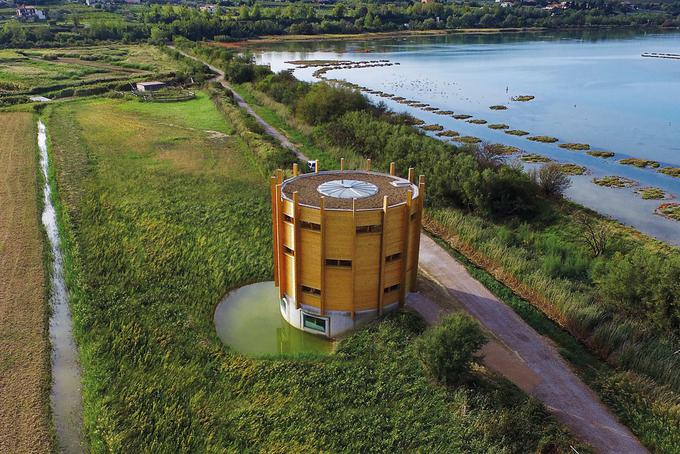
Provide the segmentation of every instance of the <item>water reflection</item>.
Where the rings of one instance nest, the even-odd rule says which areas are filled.
[[[239,352],[252,356],[258,356],[276,354],[327,353],[332,351],[333,343],[325,338],[298,330],[289,325],[280,314],[278,292],[272,281],[253,284],[242,287],[231,292],[220,302],[215,311],[214,319],[217,333],[222,341]]]
[[[640,169],[618,163],[621,159],[633,157],[658,161],[661,166],[680,167],[680,61],[643,58],[640,53],[672,51],[677,48],[680,36],[677,32],[644,34],[626,31],[553,32],[431,36],[362,41],[276,43],[268,45],[256,54],[258,61],[270,63],[274,71],[293,67],[285,61],[301,59],[345,59],[357,61],[387,59],[400,65],[379,68],[331,70],[325,77],[346,80],[374,90],[379,90],[494,123],[500,123],[538,135],[554,136],[564,142],[588,143],[595,150],[611,151],[616,155],[609,159],[596,158],[582,152],[560,149],[558,145],[533,142],[489,128],[414,108],[374,95],[367,96],[376,102],[383,101],[395,111],[406,111],[428,123],[436,123],[465,135],[478,137],[486,141],[516,146],[527,152],[545,155],[556,161],[586,166],[592,173],[589,177],[573,178],[574,186],[568,195],[574,200],[655,237],[673,244],[680,244],[680,223],[652,214],[659,201],[643,201],[631,191],[603,189],[591,183],[593,177],[617,175],[635,179],[642,186],[656,186],[680,198],[680,179],[661,174],[652,168]],[[295,69],[295,76],[303,80],[313,80],[314,68]],[[511,96],[525,94],[537,97],[534,101],[524,103],[510,101]],[[496,111],[488,108],[496,103],[508,106],[507,110]]]

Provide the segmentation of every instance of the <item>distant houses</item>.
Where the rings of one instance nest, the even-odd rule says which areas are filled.
[[[16,19],[23,21],[31,21],[46,20],[47,17],[43,10],[37,9],[37,6],[27,5],[20,5],[16,7]]]

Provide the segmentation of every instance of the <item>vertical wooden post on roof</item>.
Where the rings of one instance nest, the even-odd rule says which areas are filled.
[[[277,187],[276,176],[270,176],[270,185],[272,228],[273,259],[274,275],[274,282],[276,287],[280,287],[279,276],[279,251],[280,247],[278,237],[278,226],[277,217],[278,207],[276,185]]]
[[[318,173],[319,171],[319,160],[317,160],[319,159],[315,160],[315,173]]]
[[[353,226],[352,237],[352,257],[351,255],[352,265],[351,269],[352,275],[352,295],[351,300],[352,316],[352,320],[355,320],[356,314],[356,297],[355,292],[356,286],[355,282],[356,278],[356,269],[357,265],[356,258],[357,234],[356,229],[357,225],[356,216],[356,198],[352,198],[352,221]]]
[[[409,167],[408,172],[408,181],[412,183],[414,183],[414,169],[413,167]]]
[[[407,193],[404,211],[402,238],[402,248],[401,261],[400,280],[401,284],[399,301],[400,307],[404,307],[408,283],[406,273],[408,264],[409,254],[409,249],[408,249],[411,232],[410,225],[411,225],[410,216],[412,209],[412,199],[413,193],[411,189]]]
[[[293,163],[292,169],[293,173],[293,177],[297,177],[299,173],[299,168],[298,163]]]
[[[301,299],[300,267],[302,259],[300,252],[300,221],[299,219],[300,213],[298,196],[298,192],[296,190],[293,194],[293,211],[294,233],[293,238],[294,260],[294,289],[296,308],[299,308],[301,303],[300,299]]]
[[[371,171],[371,164],[372,162],[370,158],[368,158],[366,162],[367,166],[367,171]]]
[[[386,244],[385,237],[387,229],[386,220],[387,222],[388,196],[384,196],[383,201],[381,229],[380,251],[379,264],[379,283],[378,306],[378,314],[382,315],[383,311],[384,289],[384,279],[385,257],[385,252]]]
[[[342,171],[344,170],[345,158],[341,158],[340,161],[340,170]]]
[[[396,170],[395,162],[391,162],[390,164],[390,168],[389,172],[391,176],[395,176]]]
[[[283,250],[283,240],[284,236],[283,223],[283,201],[281,196],[282,192],[282,185],[278,182],[276,185],[276,217],[277,245],[279,285],[279,299],[283,298],[287,289],[286,272],[286,262]]]
[[[325,231],[326,227],[325,214],[325,197],[321,196],[320,199],[319,209],[320,221],[320,234],[319,238],[320,242],[320,287],[321,291],[320,298],[320,315],[325,315],[326,289],[325,281],[326,269],[326,264],[325,259],[326,255],[325,248]]]

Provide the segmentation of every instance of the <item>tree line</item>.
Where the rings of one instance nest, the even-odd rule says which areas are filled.
[[[470,28],[505,28],[528,27],[555,28],[612,26],[617,27],[680,27],[680,2],[670,3],[644,11],[633,9],[619,2],[599,0],[592,2],[570,2],[567,9],[546,10],[536,6],[528,6],[518,3],[513,8],[494,5],[432,3],[428,4],[364,3],[338,3],[331,7],[299,3],[292,3],[282,6],[267,6],[257,3],[224,9],[214,15],[191,6],[153,4],[132,10],[119,9],[120,18],[112,18],[109,11],[99,19],[95,13],[85,26],[80,23],[78,10],[59,9],[59,20],[52,20],[45,26],[25,26],[13,20],[7,21],[0,30],[0,46],[16,47],[70,45],[103,41],[117,41],[134,42],[144,41],[161,42],[180,36],[192,40],[207,40],[228,41],[264,35],[381,32],[401,30],[436,30]]]

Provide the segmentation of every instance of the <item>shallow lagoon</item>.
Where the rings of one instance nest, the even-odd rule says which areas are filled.
[[[270,44],[256,53],[258,61],[271,64],[273,70],[294,68],[285,61],[305,59],[343,59],[359,61],[385,59],[400,65],[377,68],[331,70],[325,77],[343,79],[373,89],[420,101],[442,109],[528,131],[533,135],[546,135],[560,138],[557,144],[536,143],[495,130],[411,107],[373,95],[368,96],[399,111],[408,111],[430,124],[440,124],[461,134],[516,146],[528,152],[539,153],[559,161],[585,165],[592,175],[573,178],[574,186],[567,192],[570,198],[656,237],[680,245],[680,223],[653,214],[659,201],[641,200],[632,189],[611,189],[591,184],[592,177],[619,175],[634,179],[644,186],[658,186],[680,198],[680,180],[657,172],[618,164],[619,159],[634,157],[655,160],[666,166],[680,167],[680,61],[640,57],[643,52],[680,52],[680,33],[646,34],[596,33],[547,33],[459,35],[363,41]],[[613,151],[617,155],[609,160],[590,156],[584,152],[561,149],[558,145],[566,142],[589,143],[592,149]],[[295,70],[298,79],[312,80],[315,67]],[[510,97],[531,94],[535,99],[528,102],[513,102]],[[507,105],[508,110],[490,110],[491,105]]]

